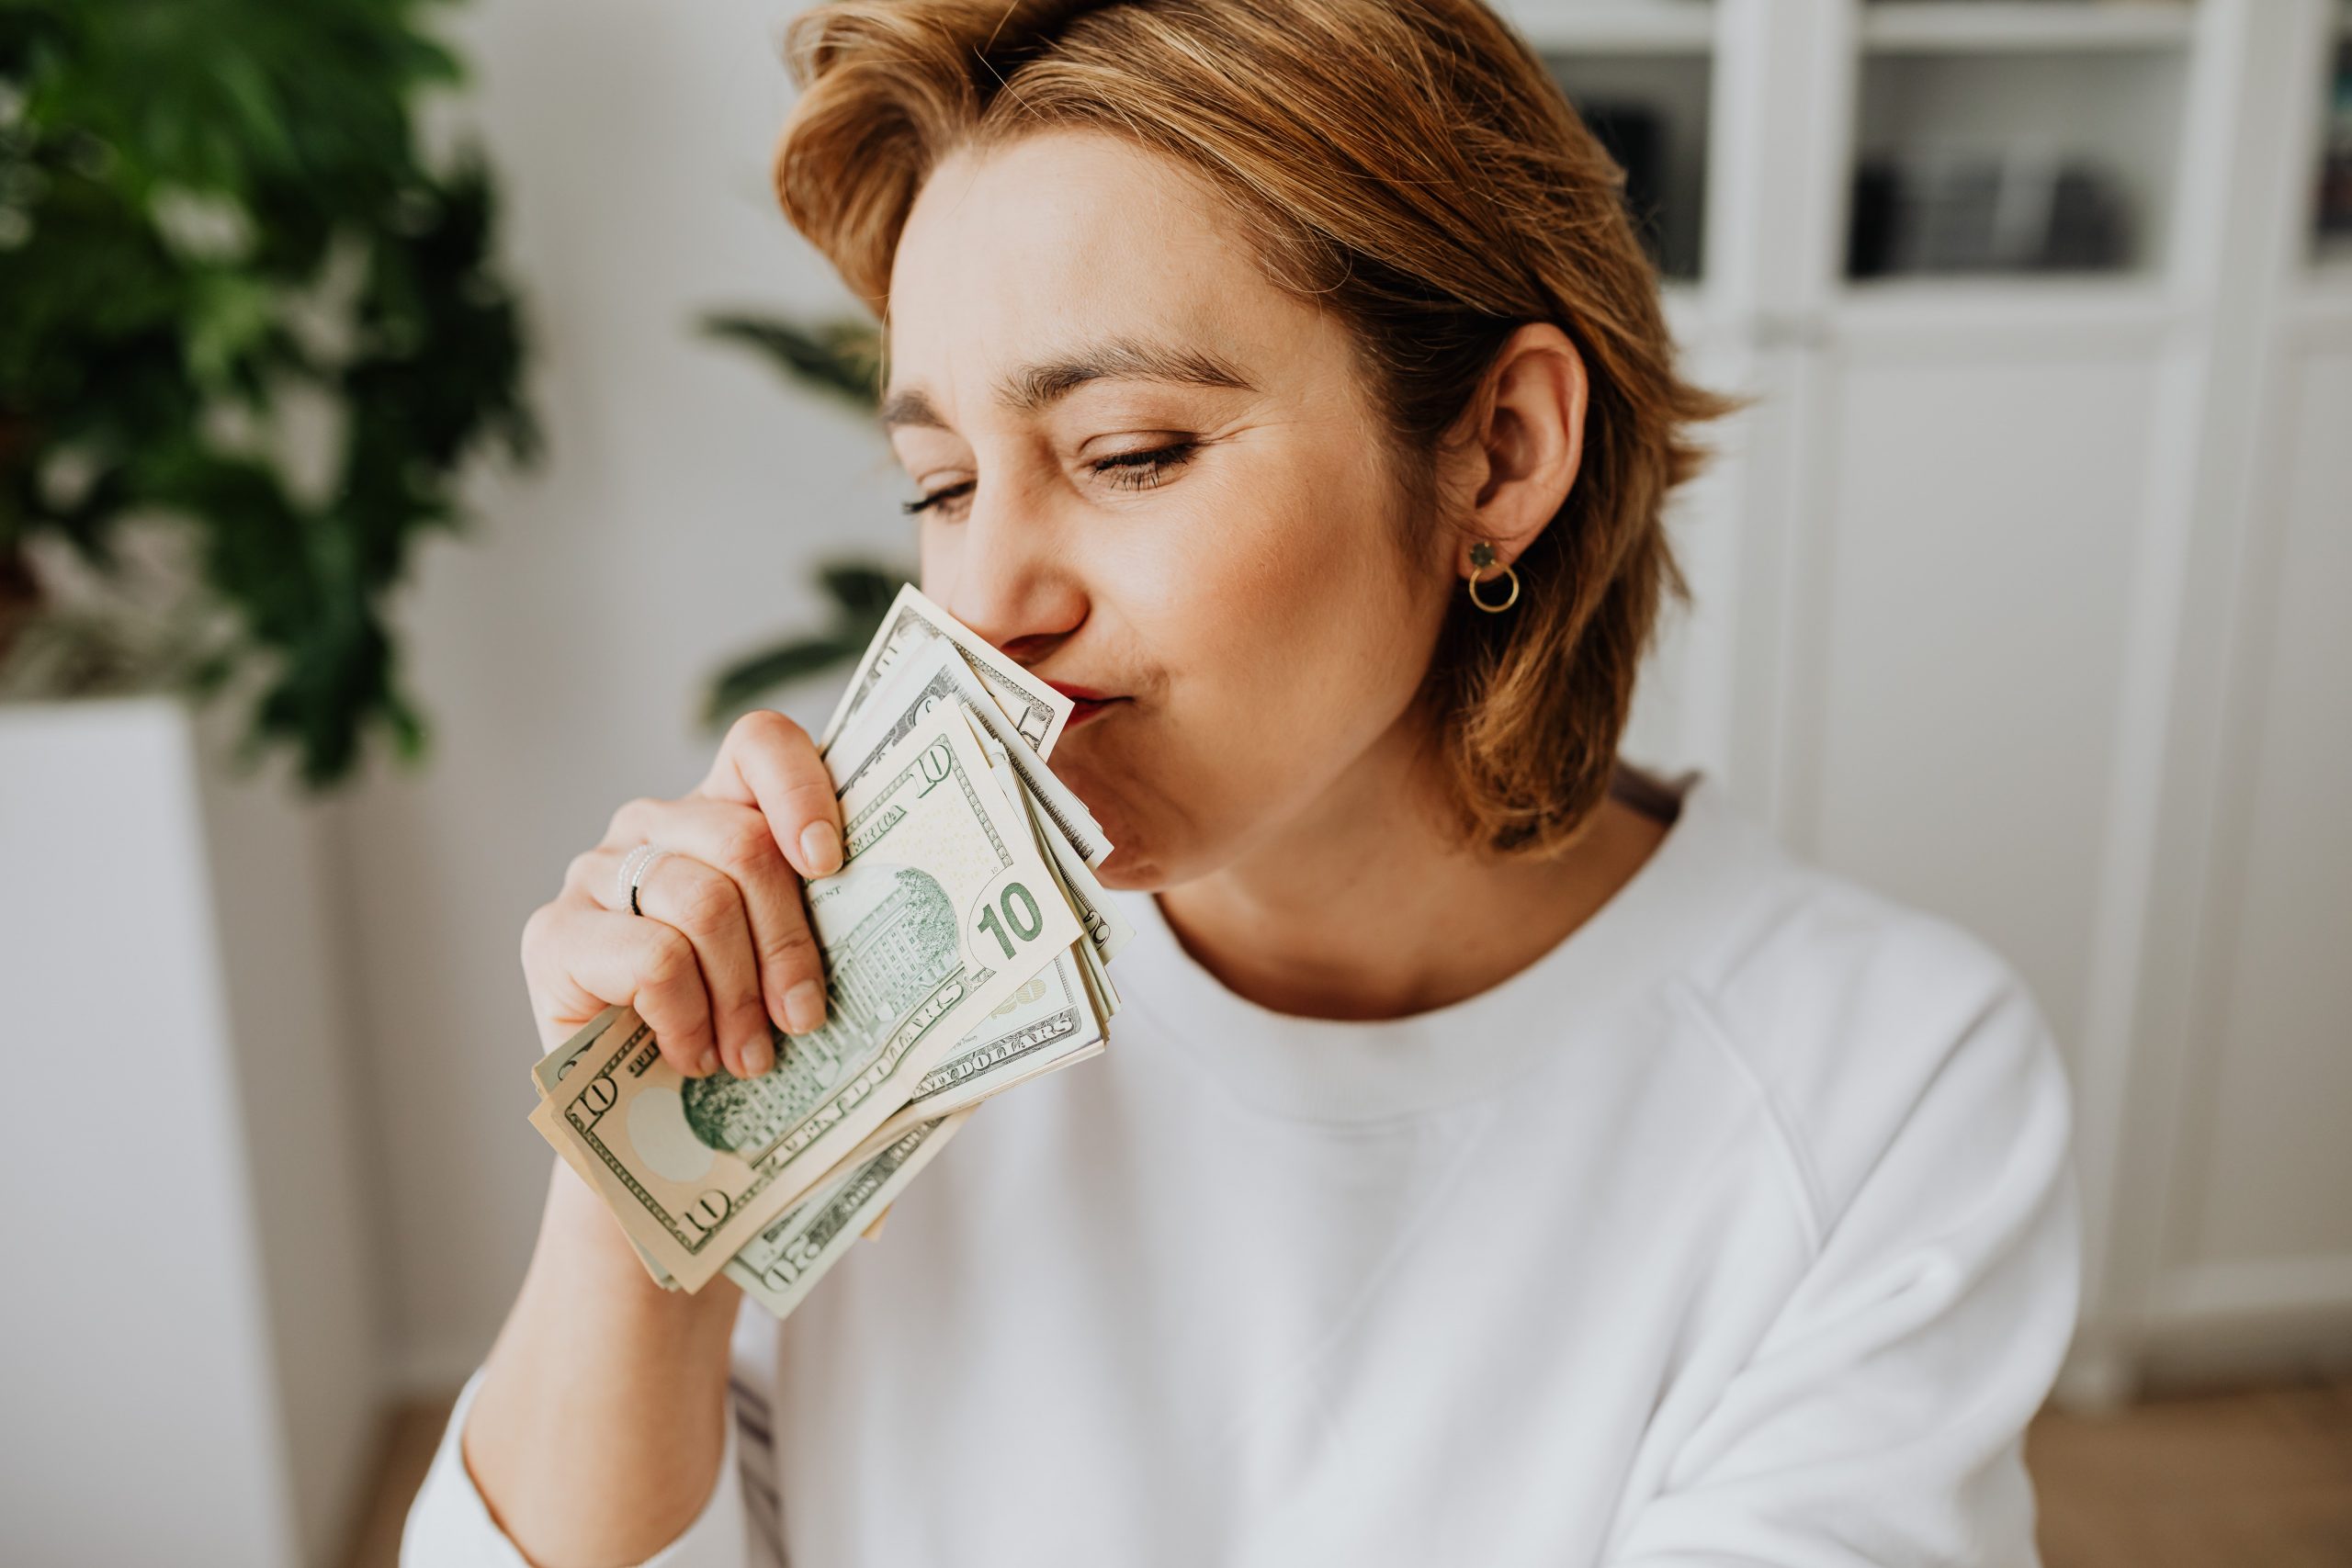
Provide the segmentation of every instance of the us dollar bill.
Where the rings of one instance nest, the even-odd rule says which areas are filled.
[[[1090,1057],[1102,1050],[1108,1014],[1101,1006],[1089,972],[1100,970],[1088,940],[1080,940],[1020,988],[927,1073],[908,1104],[893,1116],[885,1130],[903,1130],[922,1120],[973,1104],[1044,1073]],[[1063,857],[1075,863],[1075,853],[1042,821],[1038,804],[1011,761],[1015,750],[992,737],[981,720],[985,695],[977,702],[953,705],[970,723],[1000,786],[1020,810],[1060,897],[1086,926],[1089,913],[1073,899],[1047,846],[1057,845]],[[861,720],[841,739],[844,750],[859,733],[884,744],[901,728],[897,722],[869,728]]]
[[[596,1184],[577,1145],[557,1134],[548,1098],[574,1063],[627,1015],[638,1028],[645,1027],[627,1008],[611,1005],[578,1030],[565,1042],[536,1062],[530,1074],[539,1100],[530,1117],[532,1123],[592,1190]],[[654,1282],[671,1292],[679,1286],[641,1243],[628,1235],[629,1243]]]
[[[884,1124],[884,1132],[901,1132],[922,1122],[967,1108],[1017,1085],[1102,1053],[1106,1038],[1103,1022],[1088,992],[1075,952],[1067,952],[1008,998],[985,1025],[959,1043],[954,1053],[926,1075],[915,1096]]]
[[[784,1036],[776,1067],[757,1078],[684,1078],[667,1063],[633,1013],[616,1021],[557,1079],[553,1132],[577,1146],[585,1170],[631,1235],[684,1289],[699,1289],[750,1237],[821,1183],[829,1171],[913,1097],[925,1077],[971,1030],[1083,934],[1019,807],[1007,799],[961,710],[938,710],[910,729],[842,795],[846,862],[841,872],[806,885],[810,919],[828,971],[828,1021],[810,1035]]]
[[[1056,874],[1057,882],[1079,917],[1085,931],[1093,970],[1098,976],[1133,936],[1133,929],[1111,900],[1090,863],[1080,857],[1073,844],[1052,828],[1050,821],[1036,821],[1043,814],[1043,804],[1031,795],[1024,800],[1032,807],[1033,822],[1039,828],[1038,843]]]
[[[824,755],[837,789],[846,789],[913,726],[944,705],[961,705],[996,771],[1017,775],[1005,788],[1034,818],[1042,816],[1051,830],[1040,835],[1040,847],[1059,873],[1057,881],[1073,905],[1095,950],[1095,977],[1133,932],[1111,903],[1092,869],[1114,847],[1081,802],[1031,752],[1004,729],[1004,717],[955,649],[943,643],[905,661],[852,713]]]
[[[942,642],[956,647],[986,685],[998,706],[1007,715],[1019,739],[1035,756],[1048,757],[1073,711],[1072,703],[982,639],[910,583],[901,590],[867,648],[820,738],[820,749],[826,749],[871,692],[902,660],[930,646]]]
[[[724,1270],[780,1319],[858,1235],[877,1237],[895,1198],[970,1111],[966,1108],[925,1121],[897,1114],[834,1170],[814,1193],[768,1224]],[[594,1186],[577,1145],[554,1134],[547,1097],[571,1068],[628,1010],[616,1006],[607,1009],[534,1065],[531,1077],[541,1099],[531,1119],[582,1179]],[[673,1292],[680,1287],[644,1246],[623,1232],[653,1282]],[[747,1253],[762,1259],[757,1278],[741,1260]]]
[[[727,1265],[724,1272],[778,1318],[784,1318],[859,1237],[877,1235],[894,1201],[971,1113],[969,1107],[929,1120],[904,1122],[898,1116],[844,1160],[818,1190],[762,1230]],[[534,1067],[534,1083],[550,1087],[627,1010],[611,1007]],[[641,1244],[628,1239],[655,1284],[673,1292],[681,1287]],[[550,1138],[584,1178],[574,1145]],[[543,1087],[541,1105],[534,1114],[535,1126],[548,1111]]]
[[[1040,850],[1056,874],[1056,883],[1084,925],[1092,955],[1092,968],[1098,973],[1133,935],[1132,929],[1110,901],[1091,863],[1080,856],[1076,846],[1060,831],[1043,800],[1026,788],[1019,748],[1006,744],[987,727],[983,711],[975,704],[965,705],[982,747],[1007,790],[1026,810]]]
[[[551,1095],[580,1056],[608,1031],[628,1009],[616,1005],[608,1007],[583,1025],[563,1043],[537,1061],[531,1068],[531,1077],[536,1091],[542,1100]]]
[[[532,1125],[548,1142],[581,1179],[594,1190],[599,1186],[582,1149],[560,1132],[560,1119],[551,1101],[542,1099],[528,1117]],[[681,1287],[648,1247],[624,1226],[622,1232],[651,1280],[664,1291],[677,1291]]]
[[[820,1279],[865,1233],[877,1226],[895,1199],[944,1145],[972,1112],[968,1110],[932,1119],[875,1140],[838,1177],[760,1228],[725,1266],[725,1274],[780,1320],[787,1316]]]
[[[976,725],[1006,749],[1010,764],[1063,840],[1089,866],[1100,864],[1114,847],[1088,808],[1028,745],[1012,716],[956,645],[940,639],[910,653],[890,671],[854,696],[824,750],[837,790],[845,790],[876,756],[933,710],[942,705],[965,705]]]
[[[1033,803],[1024,794],[1023,803],[1031,807],[1032,826],[1061,892],[1087,931],[1087,940],[1073,946],[1072,953],[1079,962],[1080,974],[1099,1023],[1105,1030],[1121,1003],[1108,976],[1108,960],[1132,937],[1132,930],[1091,874],[1039,818]]]
[[[1090,940],[1080,940],[999,1008],[987,1025],[965,1040],[928,1075],[909,1107],[899,1115],[933,1114],[978,1101],[1045,1073],[1096,1055],[1103,1048],[1109,1015],[1091,979],[1102,969]],[[1075,857],[1043,818],[1040,802],[1027,791],[1011,759],[1019,748],[1008,748],[979,726],[980,714],[968,703],[963,706],[1006,795],[1023,809],[1035,842],[1053,874],[1057,891],[1093,934],[1087,909],[1075,897],[1050,852],[1057,846],[1067,859]]]

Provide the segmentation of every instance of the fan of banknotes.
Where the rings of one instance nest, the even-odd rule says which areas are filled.
[[[805,1036],[773,1031],[776,1065],[759,1078],[684,1077],[662,1058],[649,1026],[629,1008],[610,1008],[534,1066],[534,1126],[607,1202],[659,1283],[693,1292],[722,1271],[780,1318],[788,1314],[988,1097],[1101,1052],[1118,998],[1105,967],[1130,934],[1091,871],[1112,849],[1096,821],[1046,764],[1073,705],[909,585],[892,605],[819,741],[842,807],[844,866],[804,889],[827,972],[827,1021]]]

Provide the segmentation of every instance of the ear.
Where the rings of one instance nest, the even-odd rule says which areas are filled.
[[[1449,448],[1454,468],[1453,494],[1467,496],[1453,569],[1463,578],[1479,575],[1469,552],[1482,541],[1494,550],[1489,572],[1512,564],[1559,512],[1580,469],[1589,389],[1585,365],[1573,341],[1553,322],[1530,322],[1518,329],[1505,344]]]

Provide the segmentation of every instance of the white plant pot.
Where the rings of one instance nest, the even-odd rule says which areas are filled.
[[[0,1295],[0,1561],[53,1568],[162,1562],[263,1568],[329,1562],[340,1546],[378,1437],[379,1374],[373,1241],[350,1088],[355,1077],[330,908],[322,895],[321,815],[268,777],[237,781],[214,761],[213,727],[167,698],[0,707],[0,1004],[6,1043],[0,1153],[8,1287]]]

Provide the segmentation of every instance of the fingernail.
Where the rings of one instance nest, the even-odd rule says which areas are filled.
[[[756,1077],[767,1072],[774,1064],[774,1051],[767,1038],[761,1035],[747,1042],[739,1054],[746,1077]]]
[[[839,835],[831,823],[820,821],[809,824],[801,835],[800,843],[805,860],[814,875],[829,874],[840,868],[841,848]]]
[[[701,1055],[697,1063],[698,1075],[704,1077],[711,1076],[718,1070],[720,1066],[720,1060],[716,1049],[706,1049]]]
[[[822,986],[815,980],[805,980],[793,987],[787,994],[786,1003],[789,1032],[797,1034],[810,1032],[821,1025],[824,1014],[824,993]]]

